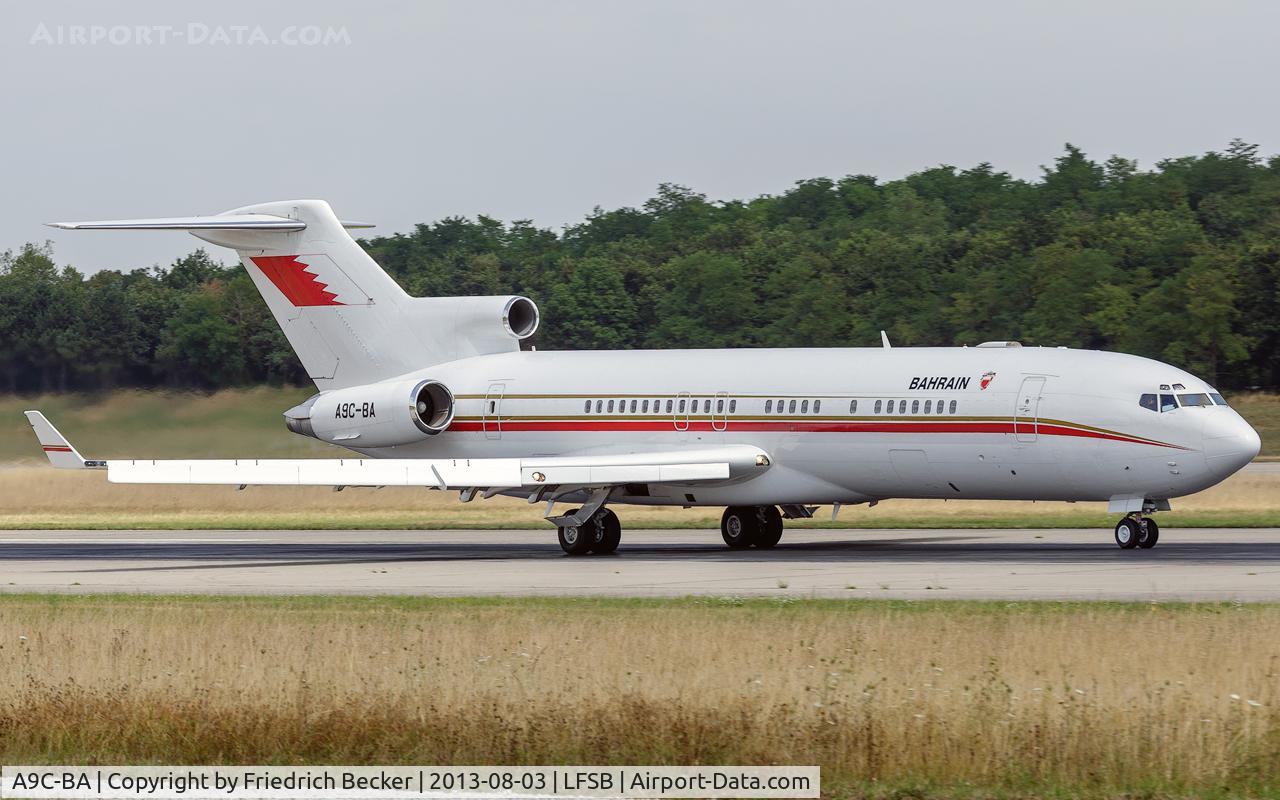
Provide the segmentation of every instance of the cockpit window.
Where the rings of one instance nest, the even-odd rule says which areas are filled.
[[[1213,401],[1215,405],[1223,406],[1227,406],[1228,404],[1224,398],[1220,393],[1212,392],[1209,395]]]
[[[1160,412],[1167,412],[1177,409],[1177,404],[1174,395],[1170,394],[1160,394]]]
[[[1207,394],[1201,393],[1185,393],[1178,395],[1178,399],[1181,406],[1211,406],[1212,402]]]
[[[1157,404],[1157,395],[1153,394],[1143,394],[1140,396],[1139,405],[1143,408],[1153,411],[1158,411]]]

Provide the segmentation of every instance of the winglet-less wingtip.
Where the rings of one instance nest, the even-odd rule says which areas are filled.
[[[54,467],[63,469],[105,468],[105,462],[86,460],[52,424],[42,413],[36,410],[27,410],[25,414],[35,433],[45,453]]]

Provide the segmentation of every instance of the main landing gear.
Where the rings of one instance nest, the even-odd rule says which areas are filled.
[[[757,506],[753,507],[728,507],[723,514],[721,524],[722,537],[729,548],[742,549],[753,546],[763,549],[772,548],[778,543],[782,535],[784,526],[781,512],[774,506]]]
[[[564,552],[570,555],[601,554],[612,554],[619,545],[621,537],[621,524],[616,514],[608,508],[601,508],[580,526],[558,526],[558,541]],[[579,509],[572,509],[567,515],[576,514]]]
[[[1130,549],[1137,548],[1148,549],[1154,547],[1158,541],[1159,535],[1159,527],[1152,517],[1143,517],[1137,514],[1132,514],[1122,519],[1115,527],[1115,540],[1118,546],[1123,549]]]

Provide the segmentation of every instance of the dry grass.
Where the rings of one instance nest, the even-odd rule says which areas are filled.
[[[0,462],[43,462],[43,457],[22,411],[38,408],[89,458],[222,458],[252,456],[276,458],[297,457],[334,457],[347,451],[286,431],[281,413],[315,393],[314,389],[262,387],[206,393],[122,390],[100,394],[56,394],[28,397],[0,396]]]
[[[1280,772],[1280,607],[730,601],[322,599],[252,600],[12,597],[0,599],[0,758],[6,763],[68,762],[87,763],[819,763],[828,796],[870,786],[962,786],[1097,793],[1140,788],[1163,793],[1275,794]]]
[[[230,487],[130,486],[108,484],[102,472],[57,471],[47,466],[0,467],[0,528],[396,528],[419,529],[462,528],[525,528],[541,526],[542,507],[503,497],[461,505],[455,494],[417,488],[351,489],[339,492],[317,487],[252,487],[242,492]],[[841,527],[965,527],[969,526],[1052,527],[1110,527],[1114,522],[1103,503],[894,500],[869,508],[862,506],[845,509],[838,520]],[[1280,526],[1280,473],[1241,473],[1205,492],[1175,501],[1169,523],[1180,526],[1205,525]],[[717,527],[721,510],[633,507],[617,507],[627,527]],[[811,524],[829,524],[829,513],[825,508]]]

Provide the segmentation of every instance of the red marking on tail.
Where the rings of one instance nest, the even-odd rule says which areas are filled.
[[[336,300],[337,295],[327,290],[327,284],[320,282],[316,274],[307,270],[308,266],[298,261],[298,256],[261,256],[250,258],[294,306],[324,306],[345,305]]]
[[[43,446],[43,451],[48,452],[72,452],[72,448],[68,446]]]

